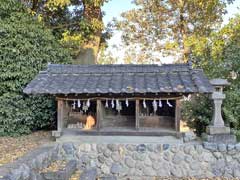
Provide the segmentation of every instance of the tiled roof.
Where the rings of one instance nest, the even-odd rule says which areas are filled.
[[[88,94],[103,93],[209,93],[213,91],[213,88],[204,74],[202,70],[194,69],[188,64],[176,64],[154,65],[68,65],[52,64],[48,66],[47,70],[39,73],[27,86],[24,90],[24,93],[31,94],[77,94],[90,93]]]

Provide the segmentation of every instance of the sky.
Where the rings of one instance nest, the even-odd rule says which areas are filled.
[[[113,0],[109,1],[110,2],[104,4],[103,9],[103,10],[106,14],[103,19],[104,23],[106,24],[111,21],[113,17],[115,17],[119,18],[121,13],[125,11],[129,10],[135,7],[131,2],[131,0]]]
[[[239,10],[240,6],[240,0],[235,0],[235,1],[234,3],[227,6],[227,10],[228,12],[223,18],[224,22],[222,23],[226,24],[229,20],[229,18],[234,17],[235,14],[240,13],[240,8]]]
[[[134,8],[136,6],[130,2],[132,2],[132,0],[110,0],[109,2],[104,4],[103,9],[104,13],[105,11],[105,15],[103,18],[104,24],[106,25],[110,22],[111,22],[113,18],[117,18],[118,20],[121,16],[121,13],[125,11],[127,11]],[[117,31],[116,30],[113,34],[113,35],[109,41],[108,39],[108,46],[107,51],[111,51],[111,53],[115,55],[115,57],[119,58],[120,60],[120,57],[123,57],[124,51],[124,49],[120,50],[116,50],[113,46],[121,44],[121,32]],[[117,63],[122,63],[121,60]]]
[[[119,19],[121,15],[122,12],[127,11],[134,8],[135,6],[130,2],[133,0],[110,0],[109,2],[104,4],[103,9],[104,13],[105,11],[105,15],[103,18],[104,24],[106,25],[110,22],[111,22],[113,18],[115,18]],[[112,47],[121,43],[121,32],[117,31],[116,31],[108,42],[109,46],[108,51],[112,51],[115,55],[116,57],[120,57],[123,55],[124,51],[124,50],[119,51],[115,52],[116,50],[113,48]],[[223,17],[223,24],[227,24],[229,20],[229,19],[239,12],[240,14],[240,0],[235,0],[233,4],[228,5],[227,8],[228,13]],[[162,60],[164,64],[165,63],[172,63],[172,60],[168,58]]]

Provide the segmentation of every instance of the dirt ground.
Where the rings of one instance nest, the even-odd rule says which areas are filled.
[[[17,137],[0,137],[0,166],[2,166],[2,165],[13,161],[17,159],[22,156],[29,151],[34,149],[40,146],[41,145],[49,143],[53,141],[51,136],[51,132],[49,131],[38,131],[31,134],[23,136]]]

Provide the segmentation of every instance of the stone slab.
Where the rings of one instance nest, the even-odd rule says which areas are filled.
[[[234,144],[238,141],[236,141],[236,136],[232,134],[217,134],[213,135],[206,135],[205,140],[208,142],[220,144],[220,143],[223,144]]]
[[[96,168],[92,168],[90,169],[86,169],[85,172],[84,170],[80,176],[80,180],[93,180],[97,179],[97,169]]]
[[[208,126],[206,130],[207,133],[211,135],[218,134],[230,134],[230,128],[228,127],[223,126],[223,127]]]
[[[183,140],[184,142],[188,142],[196,140],[197,138],[196,134],[192,131],[187,131],[189,132],[184,132],[183,135]]]
[[[61,131],[52,131],[52,136],[57,138],[60,137],[61,137],[62,133]]]
[[[91,143],[100,144],[104,143],[105,144],[118,143],[122,143],[126,144],[130,143],[137,144],[145,143],[149,143],[166,144],[164,143],[171,144],[182,144],[183,142],[183,138],[179,139],[173,136],[97,136],[87,135],[81,136],[77,135],[73,134],[75,135],[64,135],[59,138],[56,140],[58,143],[71,142]]]

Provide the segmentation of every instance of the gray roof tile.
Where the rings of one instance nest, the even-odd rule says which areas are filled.
[[[170,93],[172,92],[177,93],[209,93],[213,91],[213,88],[206,76],[204,74],[202,70],[196,69],[192,69],[192,67],[187,64],[168,64],[160,66],[158,65],[67,65],[51,64],[46,71],[39,73],[34,80],[31,81],[24,90],[25,93],[30,94],[75,94],[88,93],[92,94],[99,93],[163,93],[161,92]]]

